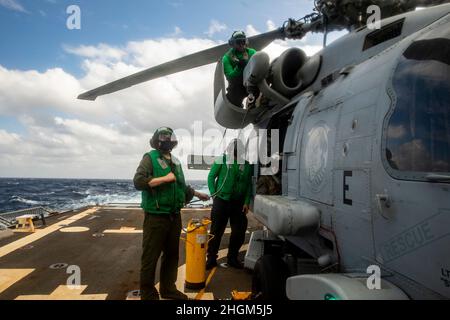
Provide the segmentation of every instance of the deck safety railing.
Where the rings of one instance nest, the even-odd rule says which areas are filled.
[[[47,209],[42,207],[35,207],[37,208],[33,208],[15,211],[3,213],[0,213],[0,229],[2,229],[14,226],[16,223],[16,218],[25,215],[32,215],[36,217],[41,219],[44,225],[45,225],[45,215],[46,213],[50,213],[52,212]]]

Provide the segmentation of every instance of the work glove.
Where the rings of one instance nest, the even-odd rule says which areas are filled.
[[[256,99],[253,93],[250,93],[247,98],[249,104],[253,104],[254,103]]]

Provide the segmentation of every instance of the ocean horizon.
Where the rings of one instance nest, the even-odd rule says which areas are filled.
[[[0,214],[3,213],[37,207],[43,207],[52,212],[61,212],[73,210],[93,205],[105,205],[111,203],[122,203],[129,204],[140,203],[141,199],[141,192],[135,189],[132,179],[104,179],[56,178],[13,178],[0,178]],[[197,190],[209,193],[206,181],[200,180],[187,180],[187,183]]]

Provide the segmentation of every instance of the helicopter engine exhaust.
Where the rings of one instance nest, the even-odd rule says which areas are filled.
[[[275,102],[279,104],[284,105],[290,102],[288,98],[272,88],[271,88],[267,82],[267,79],[270,73],[270,58],[268,54],[264,52],[258,52],[253,55],[248,64],[244,70],[244,84],[248,89],[252,87],[258,87],[263,95]]]
[[[292,48],[285,51],[280,57],[273,61],[271,66],[272,76],[272,87],[277,91],[286,97],[291,98],[300,92],[304,84],[300,75],[299,71],[306,62],[308,58],[304,51],[298,48]]]

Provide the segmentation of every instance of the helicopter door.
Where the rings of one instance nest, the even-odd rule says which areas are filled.
[[[374,230],[377,262],[413,281],[408,281],[419,287],[419,298],[436,298],[436,292],[449,299],[450,295],[450,122],[450,34],[447,24],[435,30],[436,36],[425,35],[411,44],[401,57],[393,76],[392,87],[388,90],[393,92],[392,105],[384,124],[383,130],[382,147],[375,156],[383,160],[376,172],[384,173],[373,176],[374,201],[375,205]]]
[[[300,134],[301,130],[301,126],[304,120],[304,116],[313,96],[311,95],[304,95],[296,104],[296,106],[292,116],[292,120],[288,121],[289,125],[287,131],[284,142],[283,153],[283,161],[284,159],[282,178],[282,183],[283,195],[298,199],[300,192],[300,186],[299,177],[300,179],[299,168],[300,163],[299,156],[301,147],[302,135]]]

